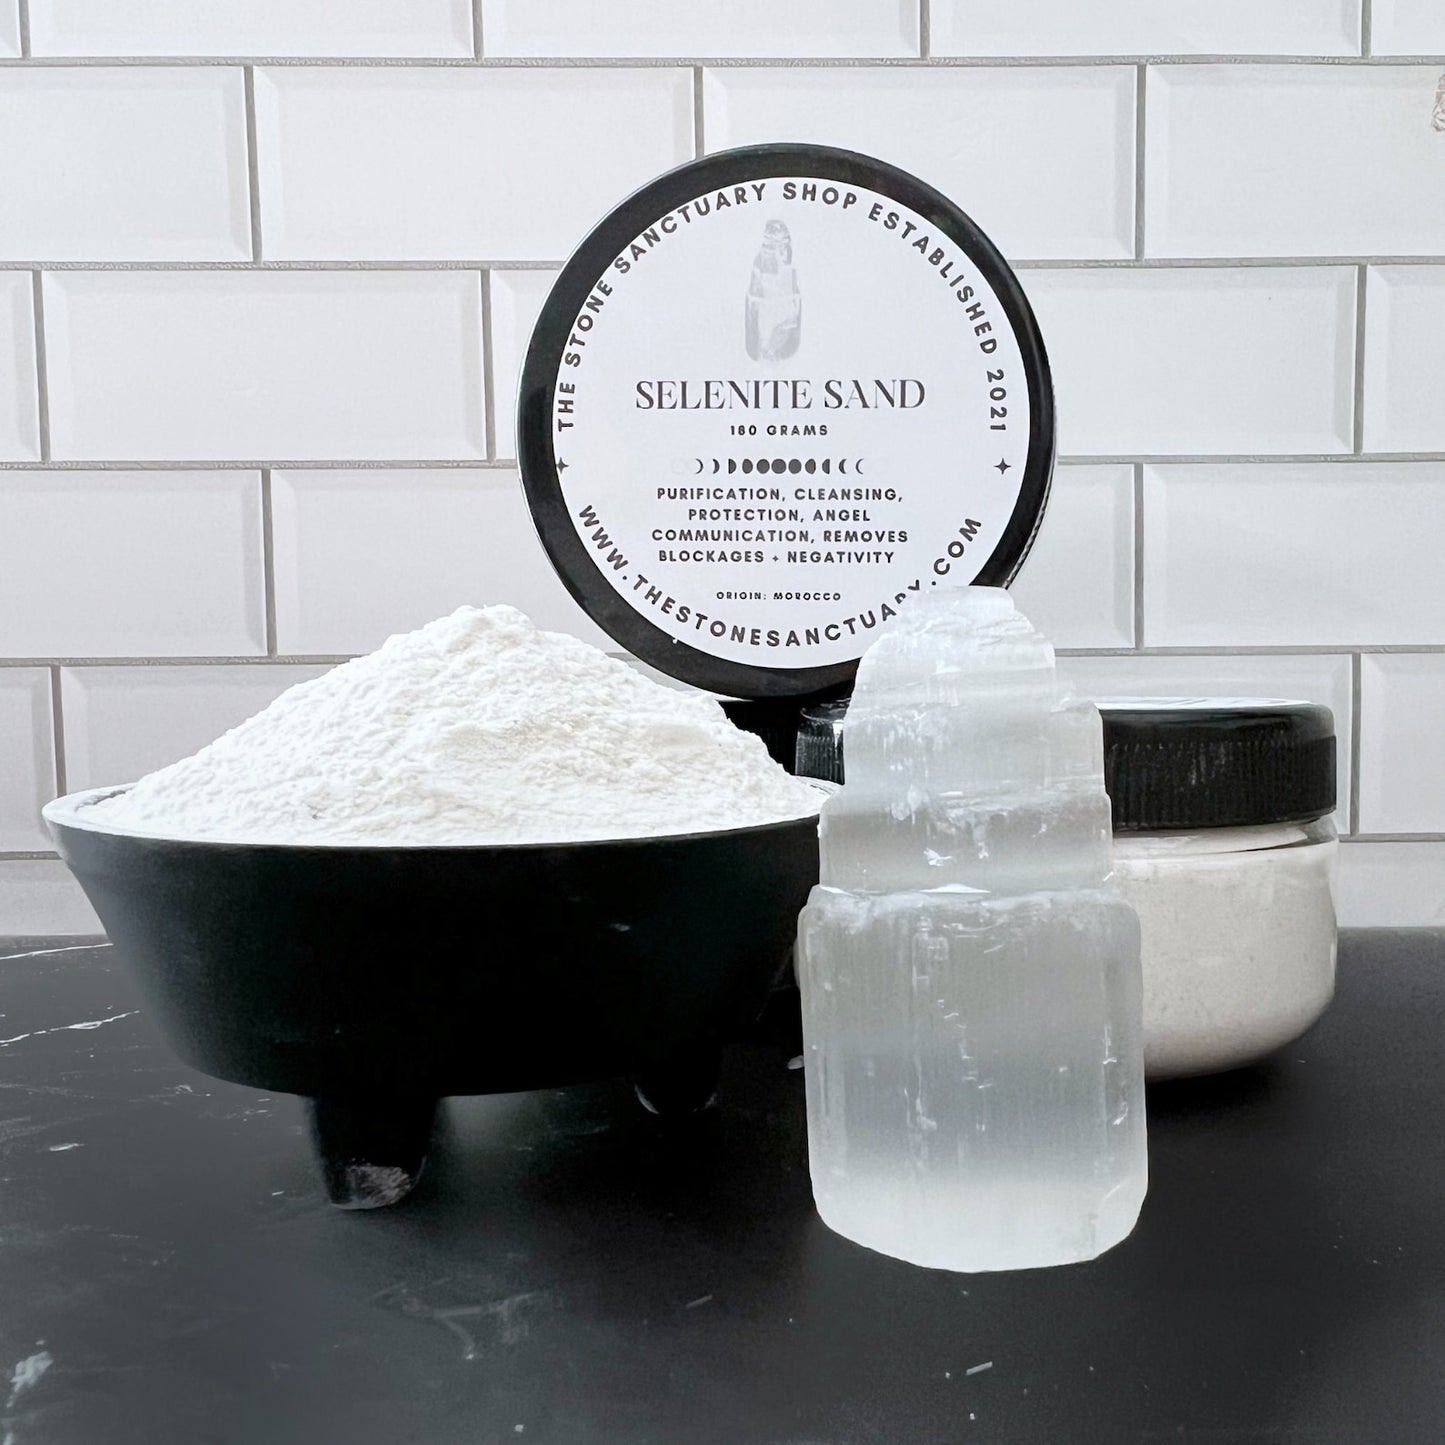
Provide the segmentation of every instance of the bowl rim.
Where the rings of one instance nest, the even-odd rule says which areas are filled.
[[[401,844],[395,842],[351,840],[338,841],[312,840],[293,842],[192,837],[138,829],[113,827],[83,816],[83,810],[103,800],[124,793],[136,784],[129,783],[78,790],[53,799],[42,807],[41,816],[52,828],[73,830],[149,844],[294,855],[306,853],[344,853],[469,854],[494,855],[502,852],[613,849],[756,836],[818,820],[818,811],[734,828],[574,840],[474,843],[452,842]],[[829,781],[801,776],[797,778],[819,793],[818,808],[841,786]]]

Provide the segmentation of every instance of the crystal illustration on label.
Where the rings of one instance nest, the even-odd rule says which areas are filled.
[[[746,301],[746,349],[750,358],[757,361],[779,361],[792,356],[798,350],[801,328],[801,302],[793,259],[791,235],[785,223],[774,219],[766,222],[761,243],[753,263]]]

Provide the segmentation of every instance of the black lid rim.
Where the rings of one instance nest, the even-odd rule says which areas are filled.
[[[518,466],[534,526],[549,560],[571,596],[607,634],[640,659],[674,677],[706,690],[742,699],[819,698],[847,690],[857,670],[857,660],[793,670],[759,668],[721,658],[682,643],[646,619],[613,590],[573,527],[558,475],[550,417],[563,349],[578,311],[615,256],[652,220],[711,186],[800,174],[870,188],[910,207],[956,243],[992,287],[1017,340],[1028,385],[1031,433],[1017,502],[996,548],[972,580],[979,585],[1007,586],[1026,559],[1042,520],[1052,480],[1056,435],[1051,369],[1037,323],[1015,273],[988,237],[955,203],[924,181],[890,164],[850,150],[800,143],[771,143],[728,150],[684,163],[639,188],[595,225],[565,263],[543,306],[527,348],[516,402]]]

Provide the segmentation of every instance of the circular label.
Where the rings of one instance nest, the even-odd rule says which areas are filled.
[[[698,685],[744,696],[799,695],[845,684],[880,627],[932,587],[1007,582],[1023,559],[1041,514],[1052,462],[1052,397],[1039,336],[1013,274],[968,219],[936,191],[880,162],[818,147],[775,146],[723,153],[668,174],[636,195],[599,226],[562,273],[538,321],[523,376],[518,435],[524,482],[545,547],[573,594],[612,636],[650,663]]]

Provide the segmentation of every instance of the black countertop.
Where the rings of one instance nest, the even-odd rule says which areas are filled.
[[[1344,937],[1338,1001],[1311,1033],[1265,1067],[1150,1090],[1151,1191],[1135,1234],[1101,1261],[1055,1270],[975,1277],[922,1271],[832,1236],[811,1209],[801,1086],[783,1011],[726,1058],[722,1106],[689,1126],[666,1126],[642,1112],[624,1084],[449,1101],[427,1174],[410,1200],[391,1212],[345,1213],[324,1203],[296,1100],[211,1081],[173,1061],[108,950],[22,940],[0,946],[0,1438],[8,1445],[330,1445],[334,1442],[440,1445],[952,1445],[956,1442],[1442,1442],[1445,1426],[1445,935],[1373,931]]]

